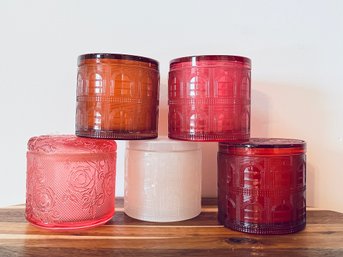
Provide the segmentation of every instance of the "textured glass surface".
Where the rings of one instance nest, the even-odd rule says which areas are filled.
[[[77,85],[76,135],[80,136],[98,138],[123,139],[135,139],[156,138],[157,134],[159,93],[159,78],[158,63],[153,60],[141,57],[122,55],[101,54],[85,55],[79,57],[79,61]]]
[[[168,125],[169,129],[169,137],[174,139],[198,141],[240,141],[249,140],[250,134],[250,60],[244,57],[230,56],[196,56],[192,57],[185,57],[171,61],[170,67],[168,88],[169,106],[169,121]]]
[[[125,176],[125,188],[124,205],[125,213],[131,217],[141,220],[159,222],[181,221],[195,217],[201,212],[201,151],[197,143],[184,142],[165,139],[158,139],[147,141],[129,141],[126,153]]]
[[[26,219],[31,223],[37,226],[50,229],[75,229],[92,227],[103,223],[112,218],[114,211],[114,202],[115,198],[114,194],[116,161],[116,144],[114,141],[102,140],[95,140],[83,138],[78,138],[74,136],[42,136],[29,139],[27,157],[27,183],[26,206]]]
[[[218,164],[218,218],[219,222],[232,229],[244,232],[260,234],[280,234],[291,233],[304,229],[306,222],[306,202],[305,198],[306,180],[305,142],[300,140],[270,139],[251,139],[247,144],[237,145],[219,143]]]

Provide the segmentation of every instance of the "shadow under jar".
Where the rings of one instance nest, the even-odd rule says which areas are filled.
[[[306,202],[305,198],[306,180],[306,161],[305,157],[306,145],[304,141],[293,139],[279,139],[273,138],[269,139],[257,138],[252,138],[248,142],[239,144],[223,143],[219,143],[218,162],[218,218],[219,222],[232,229],[244,232],[258,234],[284,234],[296,232],[305,228],[306,220]]]
[[[130,140],[156,138],[157,134],[159,95],[159,77],[158,62],[152,59],[138,56],[118,54],[97,53],[95,54],[87,54],[79,56],[78,61],[77,94],[76,127],[76,135],[86,137]]]
[[[251,60],[245,57],[224,55],[205,55],[203,56],[192,56],[175,59],[170,62],[170,67],[168,87],[169,108],[168,123],[169,138],[182,140],[197,141],[218,141],[235,142],[248,140],[250,136],[250,78]]]
[[[29,222],[38,227],[55,230],[69,230],[93,227],[102,224],[111,219],[115,211],[115,186],[116,164],[116,142],[107,140],[99,140],[77,137],[73,135],[61,135],[59,136],[45,136],[33,137],[28,141],[27,162],[26,218]]]

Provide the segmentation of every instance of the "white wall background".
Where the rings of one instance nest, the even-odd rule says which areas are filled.
[[[0,5],[0,192],[0,206],[25,202],[26,142],[31,136],[50,133],[74,133],[76,73],[76,60],[78,55],[91,52],[109,52],[142,55],[160,60],[161,83],[160,128],[161,135],[166,133],[167,113],[167,82],[168,64],[171,59],[181,56],[199,54],[237,54],[252,58],[252,136],[300,138],[308,142],[307,200],[309,205],[321,208],[343,211],[343,87],[342,83],[343,53],[343,1],[290,0],[286,1],[216,1],[184,0],[162,1],[87,1],[1,0]],[[205,159],[203,164],[203,195],[213,197],[216,193],[216,158],[217,144],[207,142],[203,146]],[[124,142],[120,142],[117,183],[117,195],[123,195],[123,156]]]

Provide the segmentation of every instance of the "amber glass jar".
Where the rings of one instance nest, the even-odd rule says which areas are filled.
[[[87,54],[79,56],[78,61],[77,96],[76,127],[76,135],[80,136],[96,138],[121,139],[148,139],[157,137],[158,112],[159,94],[159,77],[158,62],[149,58],[137,56],[118,54],[110,54],[101,53],[97,54]]]

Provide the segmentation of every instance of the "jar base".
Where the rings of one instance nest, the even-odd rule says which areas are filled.
[[[132,132],[128,131],[128,132],[123,131],[107,130],[76,130],[75,134],[80,137],[94,138],[103,139],[111,139],[116,140],[114,139],[123,140],[132,140],[149,139],[153,139],[158,137],[158,136],[157,132]]]
[[[180,133],[169,133],[168,136],[171,139],[187,141],[202,142],[241,142],[248,141],[251,135],[247,134],[243,134],[245,135],[240,134],[238,135],[231,132],[223,133],[217,134],[219,133],[197,133],[193,134],[178,132]]]
[[[159,223],[170,222],[178,222],[192,219],[200,215],[201,211],[202,210],[200,210],[196,212],[191,215],[189,215],[186,217],[180,217],[166,218],[165,216],[162,218],[147,216],[143,216],[139,217],[138,215],[134,215],[132,214],[128,211],[124,209],[125,214],[130,217],[137,220],[149,222],[155,222]]]
[[[230,222],[226,221],[225,223],[224,221],[224,226],[236,231],[253,234],[268,235],[274,235],[289,234],[298,232],[304,229],[306,225],[306,221],[296,222],[287,222],[271,224],[261,224],[242,222]]]
[[[115,213],[114,210],[111,214],[107,215],[101,219],[94,220],[81,222],[66,222],[62,223],[46,224],[36,223],[38,222],[34,221],[27,217],[25,217],[28,222],[32,225],[39,228],[44,229],[57,231],[61,231],[78,230],[87,229],[102,225],[106,223],[113,218],[113,217]]]

